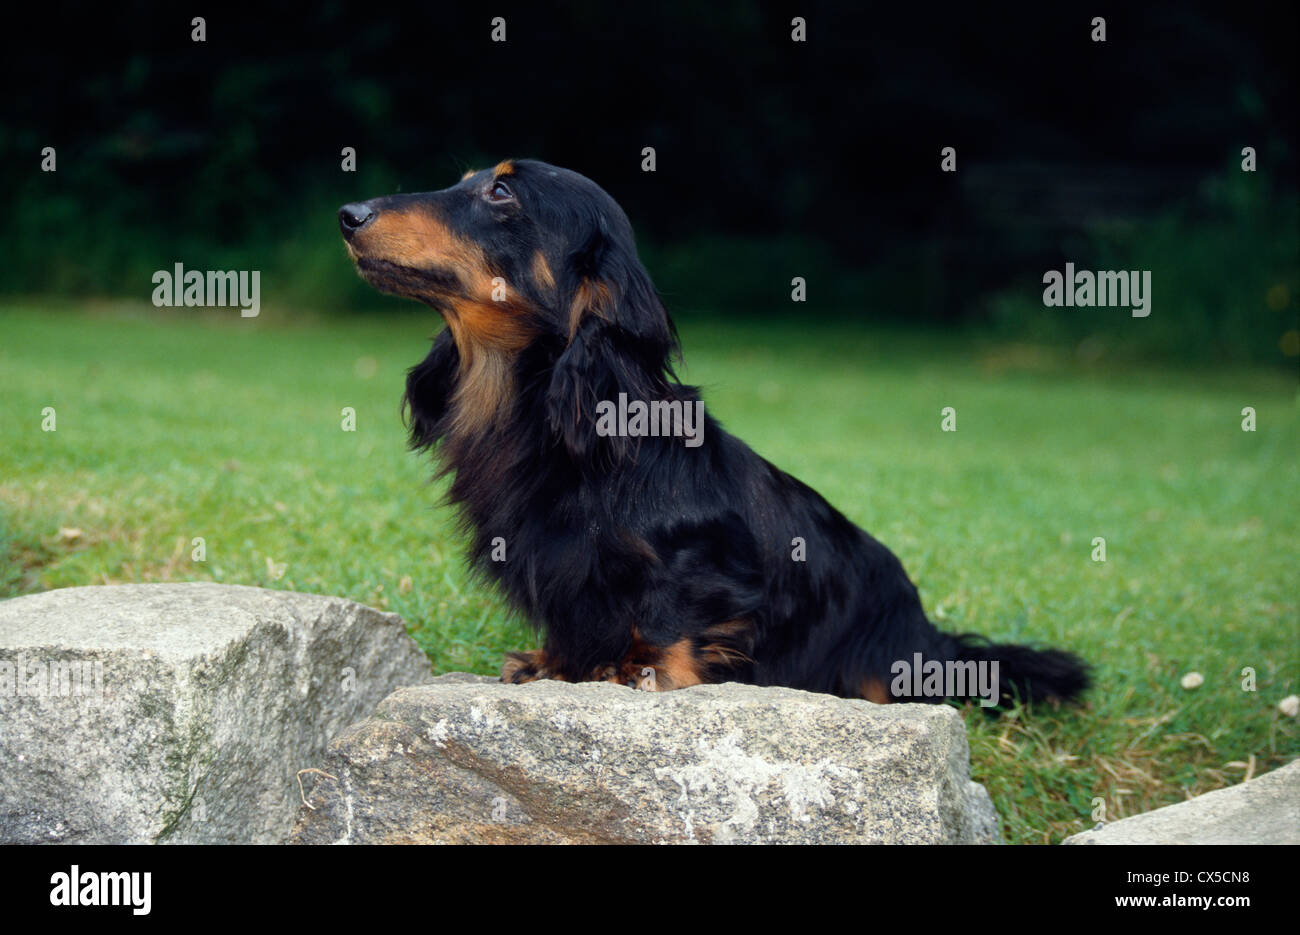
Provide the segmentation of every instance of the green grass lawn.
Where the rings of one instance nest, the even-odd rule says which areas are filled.
[[[1298,723],[1276,709],[1300,684],[1297,546],[1300,530],[1300,433],[1296,379],[1274,371],[1110,369],[1047,348],[815,323],[737,323],[692,317],[681,321],[688,380],[702,384],[710,411],[763,455],[807,482],[900,555],[940,626],[1073,648],[1096,664],[1098,684],[1081,708],[1016,710],[996,720],[967,708],[975,778],[988,786],[1012,842],[1050,842],[1093,825],[1094,798],[1104,799],[1108,820],[1171,803],[1279,766],[1300,753]],[[0,597],[75,585],[139,581],[204,580],[337,594],[402,614],[437,669],[495,673],[502,651],[535,645],[525,625],[465,571],[453,522],[422,460],[406,452],[397,409],[404,368],[420,360],[437,322],[431,312],[339,320],[275,314],[247,321],[228,311],[164,315],[147,305],[0,306]],[[941,408],[957,411],[957,432],[940,431]],[[1258,431],[1242,432],[1242,408],[1257,412]],[[1205,676],[1199,689],[1185,690],[1179,680],[1193,670]],[[356,410],[356,432],[342,431],[343,407]],[[1094,537],[1105,537],[1106,562],[1092,561]],[[45,407],[56,411],[57,432],[40,428]],[[206,562],[190,558],[195,537],[206,542]],[[1245,667],[1254,669],[1257,691],[1242,690]]]

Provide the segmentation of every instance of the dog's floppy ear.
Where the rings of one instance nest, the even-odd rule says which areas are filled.
[[[637,257],[630,230],[615,229],[602,213],[598,218],[591,236],[569,261],[561,291],[561,309],[568,309],[568,345],[554,365],[546,397],[547,420],[575,461],[585,462],[604,449],[614,462],[629,453],[637,439],[600,437],[596,434],[597,404],[606,400],[616,404],[621,392],[631,401],[664,399],[668,394],[669,356],[676,347],[675,331],[648,275]]]
[[[432,447],[442,435],[441,426],[454,386],[459,364],[459,353],[449,328],[444,328],[437,337],[424,361],[408,370],[403,406],[404,418],[410,432],[409,443],[412,450],[423,450]]]

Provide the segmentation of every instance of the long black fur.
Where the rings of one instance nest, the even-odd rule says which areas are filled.
[[[734,680],[860,697],[870,680],[890,686],[895,660],[998,660],[1004,697],[1070,699],[1086,689],[1089,670],[1075,655],[942,633],[926,617],[916,588],[895,556],[809,487],[770,464],[707,415],[701,447],[686,447],[680,438],[601,438],[595,431],[595,404],[601,400],[697,400],[698,391],[676,380],[670,362],[679,349],[675,329],[636,251],[631,225],[612,197],[581,175],[536,162],[518,160],[503,178],[515,200],[502,211],[482,194],[495,175],[481,172],[442,192],[400,196],[368,202],[382,211],[418,207],[481,248],[486,263],[522,295],[521,307],[505,313],[525,316],[536,337],[510,358],[511,393],[489,423],[458,434],[454,400],[465,370],[451,328],[440,333],[426,359],[409,371],[405,399],[414,449],[436,449],[471,537],[470,558],[542,632],[551,676],[581,681],[622,660],[638,639],[660,648],[682,641],[726,643],[729,651],[709,661],[707,680]],[[412,287],[420,269],[386,281],[377,273],[366,277],[383,289],[417,297],[445,311],[468,292],[446,289],[447,269],[426,269],[428,288]],[[554,273],[551,287],[527,271],[539,250]],[[599,284],[604,301],[593,301],[573,330],[574,310]],[[806,542],[806,561],[792,561],[792,540]],[[506,545],[507,561],[491,560],[498,536]],[[718,638],[715,627],[728,621],[743,621]]]

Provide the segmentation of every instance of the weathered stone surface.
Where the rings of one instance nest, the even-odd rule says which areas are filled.
[[[295,771],[322,756],[329,739],[346,725],[367,714],[396,687],[428,680],[429,662],[407,635],[401,619],[340,598],[204,583],[75,587],[0,602],[0,842],[283,842],[301,803]]]
[[[992,842],[1000,840],[998,819],[983,787],[969,780],[967,740],[959,712],[944,705],[876,705],[787,689],[728,684],[649,694],[612,684],[539,681],[518,686],[457,674],[393,693],[370,718],[340,733],[323,761],[304,762],[334,776],[315,775],[292,838],[298,843],[695,842]]]
[[[1066,838],[1064,844],[1300,844],[1300,759],[1285,766],[1238,785],[1210,792],[1180,803],[1127,818]]]

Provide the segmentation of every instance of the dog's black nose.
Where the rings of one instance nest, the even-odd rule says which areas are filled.
[[[349,236],[359,230],[373,220],[376,213],[370,206],[364,203],[351,203],[339,208],[339,221],[342,232],[345,236]]]

